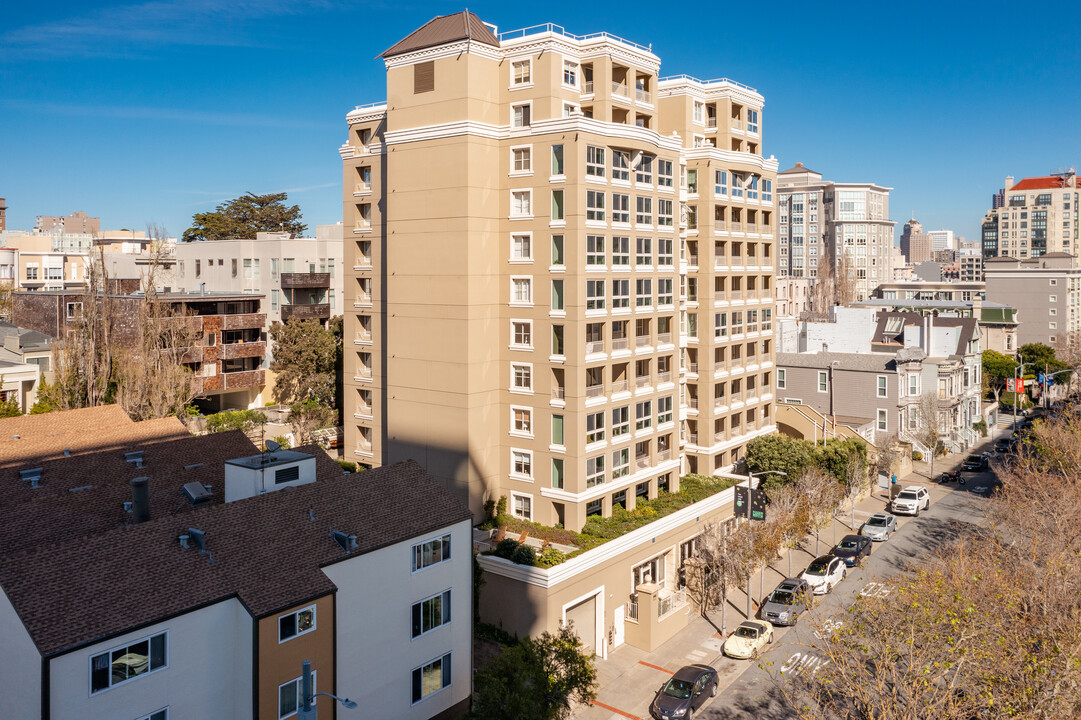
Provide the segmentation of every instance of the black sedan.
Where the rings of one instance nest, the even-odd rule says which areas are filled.
[[[836,547],[832,549],[831,554],[835,557],[839,558],[844,561],[848,567],[853,567],[862,562],[863,558],[868,557],[871,553],[872,540],[868,537],[859,535],[850,534],[843,537]]]
[[[718,691],[718,676],[715,668],[705,665],[690,665],[680,669],[666,682],[661,686],[649,708],[650,715],[657,720],[686,720],[692,717],[694,711],[702,705],[707,697],[715,696]]]
[[[970,472],[979,472],[988,469],[989,465],[988,459],[982,455],[977,455],[969,455],[962,464],[962,470]]]

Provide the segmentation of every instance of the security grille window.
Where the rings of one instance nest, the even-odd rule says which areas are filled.
[[[305,634],[315,629],[316,625],[316,607],[313,605],[279,617],[279,642],[283,642],[297,636]]]
[[[412,703],[417,703],[451,684],[451,653],[446,654],[412,671]]]
[[[278,484],[296,481],[299,479],[299,466],[292,467],[277,469],[275,472],[275,483]]]
[[[412,561],[412,571],[417,571],[447,561],[451,560],[451,536],[449,534],[413,546]]]
[[[90,659],[91,667],[91,694],[102,692],[127,681],[167,667],[167,633],[160,633],[94,656]]]

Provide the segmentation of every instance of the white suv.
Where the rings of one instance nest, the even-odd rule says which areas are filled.
[[[930,499],[927,489],[919,486],[909,486],[904,488],[892,502],[891,507],[892,512],[902,514],[909,514],[918,516],[921,511],[929,507]]]

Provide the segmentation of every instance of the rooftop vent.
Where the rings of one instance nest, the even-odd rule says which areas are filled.
[[[150,519],[148,484],[149,478],[145,476],[134,478],[130,481],[132,489],[132,505],[133,521],[136,523],[144,522]]]
[[[30,483],[31,488],[38,489],[43,472],[43,468],[38,468],[28,469],[19,471],[21,480],[25,481]]]
[[[202,553],[206,553],[206,532],[195,528],[188,528],[188,536],[197,549]]]
[[[143,468],[143,451],[139,451],[127,452],[124,457],[126,462],[134,464],[137,468]]]
[[[212,498],[212,493],[202,484],[194,481],[185,484],[182,489],[182,494],[186,497],[193,507],[197,507],[209,503]]]
[[[350,552],[358,547],[356,535],[349,535],[349,534],[331,529],[330,533],[333,539],[338,543],[341,548],[347,552]]]

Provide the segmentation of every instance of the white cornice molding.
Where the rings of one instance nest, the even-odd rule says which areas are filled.
[[[473,135],[497,140],[511,137],[509,126],[500,126],[472,121],[458,121],[454,122],[386,132],[384,139],[387,146],[413,142],[446,138],[466,135]]]
[[[346,117],[347,121],[350,125],[362,122],[368,122],[381,119],[385,117],[387,113],[387,103],[363,107],[359,107],[348,113]]]
[[[498,62],[503,59],[504,53],[498,48],[484,43],[462,40],[446,44],[422,49],[384,59],[385,67],[389,69],[401,67],[423,62],[466,54],[474,55]]]
[[[477,559],[484,571],[547,589],[575,578],[640,547],[649,544],[659,536],[685,526],[700,522],[703,516],[734,504],[734,487],[723,491],[688,506],[678,511],[592,549],[551,568],[541,568],[516,564],[508,560],[491,555],[478,555]]]
[[[547,50],[580,61],[606,57],[632,65],[636,69],[648,70],[655,73],[659,72],[661,61],[657,55],[618,41],[611,37],[594,37],[579,40],[552,32],[547,32],[501,41],[501,50],[505,56],[518,55],[527,52],[532,54]]]
[[[704,101],[722,99],[732,99],[760,110],[764,108],[764,97],[760,94],[731,82],[705,83],[697,82],[687,79],[662,81],[658,83],[658,97],[670,97],[685,95]]]
[[[735,151],[725,150],[710,146],[711,147],[688,148],[684,150],[685,157],[689,160],[715,160],[728,164],[741,164],[757,166],[764,172],[777,174],[778,162],[773,156],[767,158],[757,155]]]

